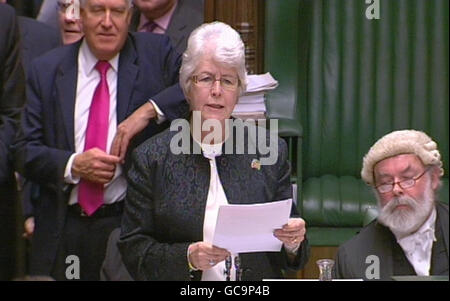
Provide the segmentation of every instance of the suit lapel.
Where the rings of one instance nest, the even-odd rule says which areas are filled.
[[[184,30],[186,28],[188,20],[182,15],[179,15],[185,13],[185,11],[183,11],[183,2],[179,1],[171,18],[171,20],[167,29],[166,34],[167,35],[172,38],[171,39],[173,44],[174,49],[178,49],[179,42],[183,40],[186,34]]]
[[[374,241],[376,248],[374,253],[379,257],[380,269],[380,275],[381,279],[387,280],[391,280],[391,276],[392,276],[394,272],[393,251],[394,246],[393,245],[393,234],[389,230],[389,229],[382,225],[376,222],[376,226],[375,224],[377,235],[379,237],[375,237]]]
[[[74,140],[74,113],[76,93],[77,83],[78,57],[78,51],[82,41],[80,41],[73,45],[72,45],[68,51],[67,59],[63,61],[59,68],[55,81],[56,87],[56,98],[59,103],[63,117],[63,122],[65,131],[68,145],[69,145],[71,151],[75,151]]]
[[[128,110],[128,108],[132,98],[132,94],[138,73],[138,68],[136,64],[137,55],[132,40],[129,36],[125,45],[120,55],[119,62],[119,66],[117,84],[117,122],[118,124],[126,118]]]
[[[448,257],[449,255],[449,226],[448,211],[442,204],[438,203],[436,207],[437,209],[437,214],[439,215],[439,219],[443,237],[447,254]]]
[[[380,266],[381,274],[382,274],[384,269],[386,272],[385,276],[381,275],[381,279],[387,279],[391,280],[391,276],[395,275],[394,274],[394,267],[395,261],[394,263],[393,245],[393,241],[387,235],[385,238],[385,244],[389,246],[389,247],[384,250],[380,250],[380,251],[385,253],[384,256],[380,256]],[[381,268],[381,267],[385,265],[385,269]]]
[[[139,30],[138,25],[139,27],[140,18],[140,14],[141,14],[138,8],[136,7],[135,7],[131,20],[129,30],[131,31],[135,31],[137,32]]]

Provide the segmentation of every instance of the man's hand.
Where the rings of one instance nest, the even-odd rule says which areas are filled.
[[[25,220],[24,225],[24,231],[25,231],[22,236],[27,239],[31,239],[33,235],[35,226],[35,222],[34,217],[29,217]]]
[[[118,125],[117,131],[112,143],[111,150],[111,155],[118,156],[123,164],[125,157],[130,141],[147,126],[151,119],[156,118],[156,111],[153,105],[149,100],[145,103],[126,119]]]
[[[189,261],[196,269],[203,270],[207,270],[211,268],[220,262],[226,259],[226,257],[232,255],[227,250],[214,246],[208,243],[202,242],[197,242],[189,245]]]
[[[300,218],[289,218],[288,223],[283,226],[282,229],[278,229],[274,231],[274,236],[284,243],[285,246],[290,249],[293,249],[300,245],[304,238],[306,232],[305,221]]]
[[[120,163],[120,159],[116,156],[108,155],[103,151],[97,148],[93,148],[81,154],[75,156],[72,166],[72,175],[87,180],[91,182],[105,184],[111,181],[114,175],[116,164]]]

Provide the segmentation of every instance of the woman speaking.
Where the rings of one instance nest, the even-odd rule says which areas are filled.
[[[283,278],[282,269],[300,269],[307,261],[309,249],[305,236],[305,222],[300,218],[295,218],[294,208],[286,225],[274,231],[274,236],[283,242],[281,252],[265,252],[233,254],[212,244],[219,206],[229,204],[249,204],[264,203],[292,198],[292,193],[286,143],[277,137],[278,154],[276,162],[271,165],[259,165],[255,153],[236,153],[236,143],[243,143],[244,149],[254,142],[246,127],[243,141],[236,141],[236,135],[230,135],[227,124],[232,121],[231,114],[239,96],[246,88],[245,49],[239,34],[229,26],[219,21],[199,26],[190,36],[180,72],[180,84],[190,105],[191,114],[187,123],[191,126],[183,143],[189,142],[188,152],[174,152],[174,140],[180,132],[167,130],[148,140],[135,150],[132,157],[132,165],[128,175],[128,188],[119,247],[126,267],[135,280],[237,280],[261,280],[265,278]],[[229,152],[225,146],[230,142],[235,143]],[[195,148],[202,150],[195,153]]]

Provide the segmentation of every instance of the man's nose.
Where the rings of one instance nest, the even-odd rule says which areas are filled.
[[[105,13],[104,18],[102,24],[105,27],[111,27],[112,25],[111,14],[109,10],[108,9]]]
[[[402,188],[398,182],[395,182],[393,187],[393,190],[392,191],[395,196],[399,196],[404,194],[403,188]]]

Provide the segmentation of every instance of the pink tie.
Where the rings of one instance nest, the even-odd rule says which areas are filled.
[[[109,122],[109,103],[110,105],[109,91],[106,74],[111,65],[106,61],[99,61],[95,67],[99,72],[101,76],[100,81],[95,90],[90,108],[89,116],[87,125],[84,151],[91,149],[96,147],[106,152]],[[104,188],[103,184],[95,183],[81,179],[79,185],[78,198],[79,204],[87,215],[90,216],[104,203]]]

